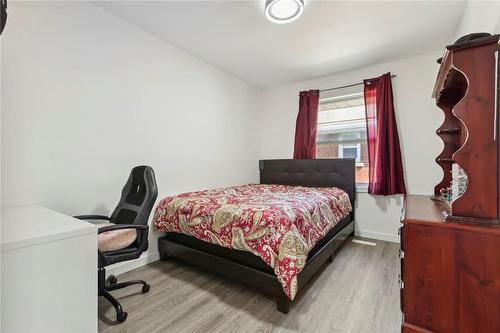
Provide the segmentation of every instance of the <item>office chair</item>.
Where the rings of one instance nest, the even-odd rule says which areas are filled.
[[[132,239],[124,247],[108,249],[104,251],[98,250],[98,295],[103,296],[115,307],[117,322],[124,322],[127,317],[127,312],[123,311],[122,307],[118,301],[110,294],[110,291],[123,288],[131,285],[142,284],[142,292],[147,293],[151,286],[142,280],[137,280],[122,282],[118,283],[116,277],[112,275],[106,279],[106,274],[105,267],[115,263],[139,258],[142,253],[148,249],[148,219],[158,194],[154,172],[152,168],[148,166],[138,166],[133,168],[127,181],[122,191],[121,199],[110,217],[99,215],[84,215],[74,216],[75,218],[83,220],[106,220],[111,222],[99,228],[98,235],[104,234],[113,237],[113,233],[123,232],[125,230],[132,231]],[[99,246],[101,249],[101,237],[99,240]]]

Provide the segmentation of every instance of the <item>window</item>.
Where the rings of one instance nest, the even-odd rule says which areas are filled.
[[[366,187],[368,182],[368,156],[365,113],[364,104],[363,87],[359,86],[346,91],[336,91],[328,95],[323,93],[320,97],[318,121],[317,142],[317,158],[354,158],[356,161],[356,183],[358,187]]]
[[[360,144],[339,144],[338,146],[339,148],[338,157],[343,158],[354,158],[359,164],[360,160]]]

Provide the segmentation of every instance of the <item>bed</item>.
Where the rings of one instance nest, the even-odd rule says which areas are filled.
[[[168,231],[158,241],[160,259],[164,261],[174,258],[193,264],[206,270],[240,282],[274,297],[280,312],[287,313],[293,298],[327,261],[332,262],[336,251],[354,230],[355,170],[355,161],[351,159],[316,159],[312,160],[259,160],[260,176],[260,185],[247,185],[219,190],[194,192],[162,200],[156,210],[154,224],[157,231]],[[317,201],[321,207],[308,210],[319,214],[317,218],[311,213],[308,222],[314,228],[304,228],[308,225],[302,218],[299,222],[289,223],[276,212],[256,209],[252,202],[253,196],[270,205],[277,199],[275,207],[284,207],[285,215],[297,217],[301,199],[312,205]],[[293,229],[293,234],[301,234],[302,245],[294,238],[292,242],[288,242],[266,229],[275,225],[285,228],[281,235]],[[245,221],[241,216],[247,216],[246,211],[239,209],[239,220],[234,219],[236,212],[232,207],[242,208],[240,200],[252,207],[249,227],[236,228],[237,221]],[[224,229],[231,233],[232,245],[224,241]],[[254,234],[245,233],[245,237],[239,237],[235,230],[243,234],[243,229]],[[280,238],[281,243],[271,243],[274,238]],[[207,222],[215,231],[207,231]],[[285,208],[293,209],[294,213],[286,212]],[[265,238],[269,243],[257,243]],[[218,205],[216,210],[210,210],[214,205]],[[274,219],[282,222],[268,223]],[[285,248],[273,248],[281,245]],[[191,216],[194,210],[198,213]],[[292,255],[281,255],[288,252]],[[281,206],[279,200],[284,200]],[[214,236],[216,230],[219,236]],[[259,218],[255,224],[257,214]]]

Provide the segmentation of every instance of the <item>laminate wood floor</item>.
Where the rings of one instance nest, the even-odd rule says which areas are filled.
[[[331,264],[327,263],[306,288],[300,291],[287,315],[278,312],[274,300],[259,292],[177,261],[156,262],[118,276],[118,280],[145,279],[151,286],[151,292],[141,295],[140,286],[134,286],[112,292],[129,314],[125,323],[115,324],[115,310],[104,298],[99,297],[99,332],[113,332],[325,332],[400,333],[401,315],[399,307],[399,296],[398,275],[399,271],[398,244],[375,240],[376,247],[353,243],[347,240]]]

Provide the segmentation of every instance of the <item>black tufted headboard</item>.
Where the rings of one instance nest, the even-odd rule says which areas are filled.
[[[275,184],[292,185],[316,187],[337,187],[345,191],[349,196],[352,203],[355,201],[355,160],[346,158],[336,158],[332,159],[289,159],[259,160],[260,176],[260,184]]]

